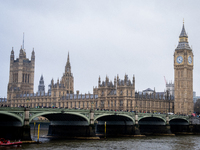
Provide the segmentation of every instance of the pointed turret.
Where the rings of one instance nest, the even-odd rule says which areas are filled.
[[[100,87],[101,81],[101,79],[99,75],[98,87],[99,85]]]
[[[52,87],[54,84],[54,79],[52,78],[51,83]]]
[[[38,88],[38,93],[44,94],[45,92],[45,87],[44,82],[43,75],[41,75]]]
[[[23,60],[25,52],[24,51],[21,45],[20,53],[19,54],[19,58],[22,58]]]
[[[34,48],[33,48],[31,56],[31,61],[35,61],[35,55]]]
[[[13,61],[14,61],[14,51],[12,46],[11,56],[10,54],[10,60]]]
[[[176,50],[182,50],[187,49],[188,50],[192,50],[189,45],[188,41],[188,37],[185,30],[184,23],[183,21],[183,25],[182,30],[179,37],[179,42],[177,47]]]

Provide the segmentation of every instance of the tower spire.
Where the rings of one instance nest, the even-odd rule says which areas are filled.
[[[192,50],[189,45],[188,40],[188,34],[187,36],[186,31],[184,25],[184,21],[183,19],[183,24],[181,32],[179,38],[179,42],[177,47],[176,50],[184,50],[182,49]]]
[[[68,54],[67,63],[71,63],[69,61],[69,51]]]
[[[23,34],[23,40],[22,49],[24,49],[24,31]]]
[[[184,21],[183,20],[183,25],[181,33],[179,37],[179,38],[182,37],[188,37],[186,33],[184,25]]]

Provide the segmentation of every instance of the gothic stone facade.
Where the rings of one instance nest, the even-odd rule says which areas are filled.
[[[159,112],[163,113],[172,112],[183,114],[188,114],[193,111],[192,99],[193,75],[192,73],[193,69],[193,56],[192,51],[189,47],[185,31],[184,24],[180,37],[179,44],[175,51],[174,56],[175,94],[175,98],[167,92],[167,94],[160,94],[154,90],[154,92],[150,94],[137,92],[135,90],[135,76],[133,76],[131,81],[126,74],[123,79],[119,79],[119,76],[114,78],[114,82],[110,81],[108,77],[102,82],[99,76],[98,87],[93,88],[93,94],[79,94],[79,90],[74,94],[74,80],[69,59],[69,53],[64,73],[60,81],[54,82],[53,78],[52,80],[47,93],[44,92],[44,88],[42,88],[44,82],[40,81],[39,89],[37,93],[33,93],[34,69],[35,54],[32,52],[31,60],[28,60],[23,49],[20,50],[20,55],[18,59],[14,60],[14,50],[11,51],[11,56],[10,75],[8,87],[8,97],[7,104],[12,107],[17,107],[21,106],[30,107],[57,107],[70,108],[89,109],[92,107],[96,109],[116,110],[146,112]]]
[[[174,53],[174,74],[175,92],[174,90],[175,98],[175,105],[174,103],[175,109],[175,113],[186,114],[190,114],[192,113],[194,109],[193,96],[193,53],[188,43],[188,37],[187,35],[183,24],[182,32],[181,33],[179,37],[179,43]]]
[[[10,59],[10,66],[9,81],[7,91],[7,95],[8,103],[11,103],[12,99],[16,97],[17,95],[22,94],[26,94],[33,93],[34,83],[34,78],[35,60],[35,54],[34,49],[32,52],[31,59],[30,61],[27,57],[26,59],[26,54],[25,50],[21,47],[19,56],[20,57],[15,60],[14,57],[14,51],[12,48]]]

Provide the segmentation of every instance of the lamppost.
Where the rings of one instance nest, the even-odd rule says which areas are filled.
[[[137,107],[136,105],[135,112],[136,114],[137,112]]]
[[[91,105],[91,110],[93,110],[93,106],[94,102],[92,100]]]
[[[167,108],[167,113],[170,112],[170,102],[169,95],[169,91],[167,89],[167,97],[166,95],[168,103],[169,111],[168,110]]]

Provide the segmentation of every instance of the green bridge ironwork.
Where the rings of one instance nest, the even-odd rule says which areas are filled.
[[[162,114],[146,113],[125,112],[121,111],[111,111],[97,110],[73,109],[69,109],[49,108],[25,108],[5,107],[1,107],[0,110],[0,115],[7,115],[13,117],[17,119],[21,122],[21,125],[27,125],[35,118],[39,116],[52,115],[52,114],[73,115],[80,117],[87,121],[88,125],[93,124],[98,121],[99,118],[109,116],[107,117],[118,116],[128,118],[128,120],[133,122],[132,123],[133,125],[138,124],[139,121],[146,118],[152,118],[161,119],[165,124],[165,125],[169,124],[170,121],[174,119],[184,120],[185,121],[189,124],[191,124],[191,120],[189,116],[173,115]]]

